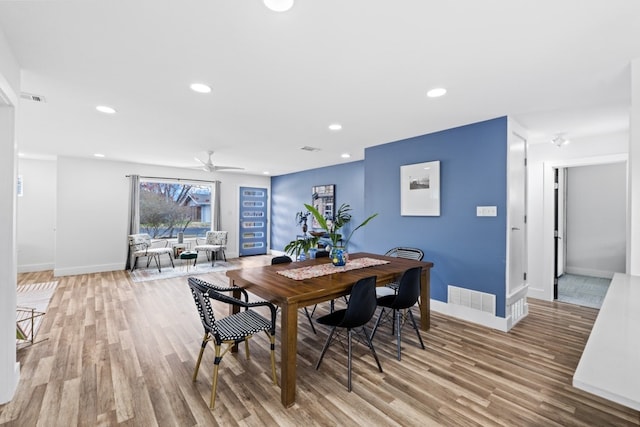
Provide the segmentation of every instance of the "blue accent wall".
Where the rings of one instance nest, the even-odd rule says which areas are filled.
[[[425,252],[425,259],[434,262],[435,266],[431,272],[431,299],[447,302],[447,285],[453,285],[489,293],[496,295],[496,316],[505,317],[506,207],[507,118],[500,118],[369,148],[365,152],[365,212],[379,212],[379,217],[365,227],[365,246],[370,252],[383,253],[391,247],[400,246],[418,247]],[[419,216],[400,216],[400,166],[440,160],[441,201],[440,216],[429,217]],[[497,206],[498,217],[476,217],[476,206]]]
[[[359,161],[273,177],[271,181],[271,249],[282,251],[285,245],[302,233],[301,227],[296,224],[295,217],[296,212],[305,210],[304,203],[312,204],[312,186],[335,184],[335,209],[345,202],[353,208],[352,224],[359,225],[368,215],[364,215],[364,161]],[[364,236],[363,232],[368,226],[357,231],[349,244],[350,251],[364,251],[362,243]],[[347,226],[344,231],[350,231]]]
[[[365,149],[365,161],[301,172],[272,178],[272,231],[271,240],[273,249],[280,250],[299,232],[295,222],[295,212],[302,210],[302,204],[310,201],[311,185],[336,184],[336,204],[349,203],[354,209],[354,227],[367,216],[374,213],[380,214],[366,226],[355,233],[348,249],[353,252],[364,251],[381,254],[396,246],[418,247],[425,252],[425,260],[434,262],[435,266],[431,272],[431,299],[447,302],[447,285],[453,285],[496,295],[496,316],[505,318],[506,252],[507,118],[503,117]],[[441,201],[439,217],[400,216],[400,166],[440,160]],[[497,206],[498,217],[476,217],[476,206]]]

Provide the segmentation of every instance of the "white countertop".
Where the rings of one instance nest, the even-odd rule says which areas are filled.
[[[640,277],[616,273],[610,285],[576,370],[573,377],[573,383],[575,387],[634,409],[640,410]]]

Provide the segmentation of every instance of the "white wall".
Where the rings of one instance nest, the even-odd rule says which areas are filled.
[[[19,365],[16,361],[16,342],[15,338],[16,304],[16,217],[15,213],[16,199],[16,163],[17,153],[15,133],[16,117],[18,113],[18,97],[20,81],[18,64],[14,57],[1,29],[0,30],[0,201],[0,274],[0,404],[6,403],[12,398],[19,380]]]
[[[124,269],[127,255],[128,193],[128,179],[124,175],[137,174],[144,176],[211,180],[216,179],[221,181],[221,228],[229,231],[227,256],[234,257],[238,252],[238,186],[256,186],[270,188],[270,181],[268,177],[226,173],[213,174],[194,170],[171,168],[113,161],[60,157],[57,166],[56,200],[55,275],[68,275]]]
[[[20,158],[18,164],[18,174],[23,178],[23,196],[17,198],[17,242],[18,272],[53,270],[55,261],[56,193],[56,162],[52,160],[30,159]]]
[[[612,278],[615,272],[626,273],[626,252],[627,230],[626,222],[627,204],[627,172],[625,163],[607,164],[567,168],[567,186],[566,211],[567,225],[565,237],[567,251],[566,268],[567,273],[607,278]]]
[[[630,122],[630,137],[628,146],[629,154],[629,208],[630,214],[628,220],[630,235],[627,254],[628,264],[628,273],[634,275],[640,275],[640,58],[631,61],[631,99]]]
[[[531,140],[528,149],[528,275],[529,290],[528,296],[546,300],[553,300],[553,221],[554,217],[553,186],[553,169],[557,167],[579,166],[627,161],[629,135],[626,131],[612,134],[600,135],[581,138],[572,138],[571,144],[559,148],[548,142]]]

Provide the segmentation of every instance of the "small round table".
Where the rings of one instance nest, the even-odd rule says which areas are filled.
[[[188,272],[189,268],[190,260],[192,259],[194,260],[193,264],[194,268],[196,265],[198,253],[195,251],[184,251],[180,253],[179,257],[181,260],[185,260],[185,264]]]

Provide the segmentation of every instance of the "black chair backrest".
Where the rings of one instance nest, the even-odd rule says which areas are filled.
[[[316,258],[322,258],[329,257],[329,251],[326,250],[316,251]]]
[[[287,263],[291,263],[292,261],[292,259],[288,256],[285,255],[281,256],[277,256],[271,259],[271,265]]]
[[[208,294],[208,292],[216,292],[209,289],[203,282],[193,278],[189,278],[188,281],[191,291],[193,297],[201,319],[205,332],[209,332],[217,340],[219,340],[218,330],[217,330],[214,313],[211,304]]]
[[[389,256],[416,260],[420,261],[423,259],[424,255],[423,251],[417,248],[401,247],[397,247],[388,251],[384,256]]]
[[[393,309],[404,309],[409,308],[416,304],[417,301],[420,294],[421,276],[422,267],[413,267],[404,272],[399,282],[398,292],[391,307]]]
[[[347,328],[352,328],[361,326],[367,323],[374,315],[377,305],[376,294],[375,290],[376,284],[376,276],[373,276],[361,279],[352,287],[347,308],[342,322],[336,326]]]

